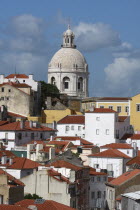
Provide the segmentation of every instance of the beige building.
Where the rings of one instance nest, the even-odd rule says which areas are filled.
[[[8,112],[11,112],[17,114],[22,115],[26,117],[27,116],[31,113],[33,112],[33,100],[31,88],[30,86],[26,84],[9,82],[10,83],[6,83],[0,84],[0,106],[2,106],[3,105],[7,107]]]

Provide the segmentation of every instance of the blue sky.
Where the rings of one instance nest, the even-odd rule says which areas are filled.
[[[77,0],[73,1],[55,0],[47,1],[49,0],[23,0],[0,0],[0,74],[7,74],[15,72],[15,68],[18,73],[33,73],[37,80],[47,80],[47,69],[48,63],[54,53],[59,49],[62,42],[62,34],[66,29],[68,21],[70,19],[71,27],[74,31],[76,36],[75,41],[79,50],[84,54],[89,65],[89,70],[90,74],[89,79],[89,90],[90,96],[131,96],[140,92],[139,78],[140,76],[140,29],[139,25],[140,15],[140,0],[135,0],[131,1],[125,0],[91,0],[83,1]]]

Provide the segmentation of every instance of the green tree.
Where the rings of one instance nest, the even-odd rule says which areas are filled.
[[[41,199],[43,198],[35,194],[33,194],[33,195],[29,193],[30,194],[25,195],[24,198],[25,199]]]
[[[42,81],[40,81],[41,85],[41,107],[46,108],[45,101],[48,96],[52,97],[53,98],[57,97],[58,99],[60,94],[60,93],[58,89],[55,85],[51,84],[47,84],[46,82]]]

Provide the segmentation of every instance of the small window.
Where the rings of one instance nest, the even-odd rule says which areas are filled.
[[[83,134],[83,138],[85,138],[85,134]]]
[[[99,135],[99,129],[96,129],[96,135]]]
[[[11,92],[11,89],[9,89],[8,92]]]
[[[4,87],[3,88],[2,86],[1,91],[4,92]]]
[[[94,168],[97,169],[95,168],[99,168],[99,164],[94,164]]]
[[[129,106],[126,106],[125,108],[125,112],[127,112],[128,114],[129,110]]]
[[[140,104],[136,104],[136,111],[139,112],[140,112]]]
[[[66,82],[65,81],[64,86],[65,89],[69,89],[69,84],[70,83]]]
[[[104,191],[104,200],[106,197],[106,191]]]
[[[106,129],[106,135],[109,135],[109,129]]]
[[[109,109],[113,110],[113,106],[109,106]]]
[[[71,126],[71,130],[74,130],[74,126]]]
[[[127,150],[127,154],[129,154],[129,150]]]
[[[96,121],[100,121],[100,117],[96,117]]]
[[[98,191],[97,194],[97,198],[101,198],[101,191]]]
[[[104,106],[100,106],[100,108],[104,108]]]
[[[6,97],[7,100],[9,100],[9,97]]]
[[[21,140],[22,138],[22,133],[18,133],[18,139]]]
[[[91,192],[91,199],[94,199],[95,197],[95,192]]]
[[[91,181],[94,182],[94,177],[95,176],[91,177]]]
[[[65,131],[69,131],[69,126],[66,126]]]
[[[78,130],[81,131],[81,126],[78,126]]]
[[[121,110],[121,106],[117,106],[117,112],[119,112],[120,114]]]
[[[105,175],[104,178],[103,178],[105,182],[107,181],[107,177]]]
[[[1,100],[4,100],[4,97],[1,97]]]
[[[98,176],[97,179],[98,182],[102,181],[101,180],[100,176]]]
[[[22,81],[25,82],[25,80]]]

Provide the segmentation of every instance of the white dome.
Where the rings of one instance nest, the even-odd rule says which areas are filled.
[[[73,48],[61,48],[60,50],[56,52],[54,56],[52,58],[49,64],[49,68],[58,68],[61,64],[61,70],[65,69],[69,69],[68,70],[75,68],[73,67],[81,68],[85,69],[85,65],[87,64],[85,59],[84,57],[77,49]]]

